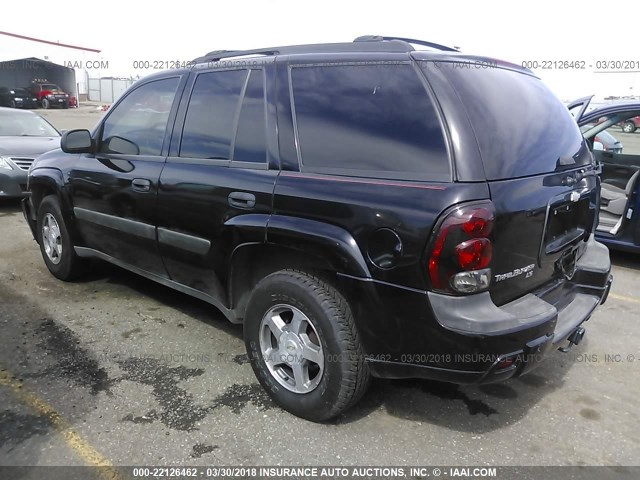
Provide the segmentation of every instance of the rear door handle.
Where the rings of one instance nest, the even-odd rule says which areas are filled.
[[[255,195],[245,192],[231,192],[228,196],[228,201],[229,205],[235,208],[247,209],[251,209],[255,206],[256,200]]]
[[[150,180],[138,178],[136,178],[132,180],[131,185],[133,190],[140,192],[149,192],[151,187],[151,183]]]

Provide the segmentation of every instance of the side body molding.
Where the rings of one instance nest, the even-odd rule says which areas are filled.
[[[153,241],[156,240],[156,230],[155,226],[149,224],[99,212],[77,207],[73,207],[74,214],[77,219],[90,222],[98,225],[117,230]]]

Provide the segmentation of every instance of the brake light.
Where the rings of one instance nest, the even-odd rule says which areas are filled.
[[[487,267],[491,259],[492,247],[491,242],[486,238],[475,239],[466,241],[456,246],[454,251],[459,265],[463,270],[476,270]]]
[[[453,209],[441,222],[435,235],[428,261],[428,273],[433,289],[451,293],[473,293],[488,289],[491,278],[491,269],[489,268],[492,256],[492,245],[490,237],[493,228],[495,217],[495,210],[491,201],[474,204],[459,206]]]

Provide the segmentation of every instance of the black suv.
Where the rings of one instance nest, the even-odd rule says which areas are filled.
[[[102,259],[208,302],[234,323],[243,323],[247,351],[258,380],[279,405],[298,416],[318,421],[338,415],[362,397],[371,376],[391,378],[421,377],[459,383],[495,382],[528,373],[549,350],[579,343],[585,331],[581,326],[606,298],[612,281],[608,250],[593,238],[599,191],[597,164],[568,110],[530,71],[505,62],[464,55],[451,48],[414,40],[369,36],[350,43],[211,52],[184,69],[155,74],[134,84],[93,131],[77,130],[64,133],[61,150],[42,155],[31,169],[24,213],[51,273],[64,281],[76,277],[87,259]],[[415,51],[415,43],[430,48]]]

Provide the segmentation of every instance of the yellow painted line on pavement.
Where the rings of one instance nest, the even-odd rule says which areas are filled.
[[[614,298],[612,299],[620,300],[633,303],[637,303],[640,304],[640,299],[626,296],[612,293],[610,293],[608,298]]]
[[[39,397],[25,389],[22,383],[14,379],[6,369],[0,369],[0,386],[7,386],[21,402],[35,411],[47,419],[51,426],[64,438],[67,445],[89,466],[101,467],[98,473],[104,478],[110,480],[117,480],[121,478],[109,460],[103,456],[77,433],[73,430],[71,425],[63,419],[59,413],[52,407]]]

